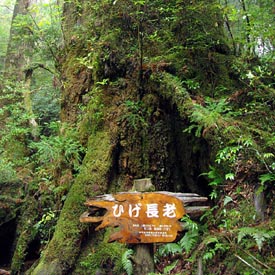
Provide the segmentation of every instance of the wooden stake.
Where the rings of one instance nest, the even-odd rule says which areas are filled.
[[[148,244],[138,244],[134,246],[135,255],[134,256],[134,274],[139,275],[146,275],[149,273],[154,273],[154,245],[150,243]],[[154,187],[151,181],[152,180],[147,178],[145,179],[141,179],[134,181],[134,185],[133,187],[134,191],[141,191],[145,192],[154,189]]]

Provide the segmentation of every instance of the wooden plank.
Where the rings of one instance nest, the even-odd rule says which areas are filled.
[[[175,197],[179,199],[186,204],[196,202],[205,202],[209,199],[207,197],[203,197],[198,195],[199,194],[187,193],[175,193],[163,191],[158,191],[160,192],[151,192],[149,193],[158,194],[162,194]],[[113,194],[105,194],[103,195],[97,196],[91,200],[90,200],[89,200],[84,204],[88,206],[89,206],[91,201],[91,204],[93,204],[95,200],[97,201],[101,201],[101,200],[113,202],[117,200],[116,199]],[[117,194],[121,194],[124,198],[131,194],[136,195],[134,194],[139,194],[139,192],[121,192]],[[143,193],[144,194],[147,192]]]
[[[201,214],[210,209],[210,207],[208,206],[186,206],[185,209],[187,214],[191,216],[195,214]]]

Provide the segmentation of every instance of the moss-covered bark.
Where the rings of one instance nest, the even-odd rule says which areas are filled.
[[[38,216],[38,211],[37,213],[38,206],[38,202],[33,198],[27,196],[27,203],[25,202],[23,208],[22,206],[20,220],[17,227],[17,232],[18,236],[15,240],[15,244],[16,243],[11,265],[11,273],[15,275],[16,274],[22,274],[24,268],[24,264],[26,256],[28,252],[28,248],[30,243],[34,240],[35,236],[35,231],[33,227]]]
[[[51,275],[66,274],[73,266],[80,251],[81,243],[81,236],[83,236],[85,228],[79,221],[79,217],[85,209],[84,207],[84,203],[87,197],[95,195],[99,192],[105,192],[110,181],[109,177],[112,163],[112,148],[110,144],[110,139],[109,134],[105,131],[100,131],[94,136],[90,138],[88,146],[88,152],[84,160],[82,168],[80,173],[73,184],[69,192],[58,221],[54,235],[42,256],[37,267],[33,270],[31,274],[36,275]]]

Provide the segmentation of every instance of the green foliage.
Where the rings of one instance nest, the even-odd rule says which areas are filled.
[[[56,212],[55,212],[50,209],[44,209],[46,210],[44,214],[43,214],[41,218],[38,222],[34,224],[33,229],[34,227],[35,232],[39,234],[39,236],[41,244],[47,244],[52,236],[53,233],[55,228],[55,225],[57,221],[58,215],[56,215]]]
[[[184,223],[184,227],[186,231],[181,239],[176,243],[169,243],[159,246],[156,254],[155,255],[155,262],[160,262],[162,258],[163,257],[167,257],[181,254],[184,252],[188,255],[189,255],[196,245],[199,239],[199,228],[197,223],[193,221],[186,215],[180,220]],[[170,274],[170,271],[175,268],[176,264],[177,266],[177,261],[175,261],[170,265],[166,266],[164,270],[164,274]]]
[[[261,174],[259,177],[260,182],[264,190],[268,183],[274,183],[275,179],[275,171],[274,173],[275,167],[275,163],[274,154],[272,153],[263,153],[261,158],[263,163],[264,163],[267,171],[267,173]]]
[[[97,250],[93,253],[89,253],[84,260],[81,261],[80,264],[82,268],[82,272],[85,272],[85,274],[96,274],[97,271],[102,270],[111,270],[117,274],[125,268],[127,275],[132,274],[127,272],[131,272],[131,263],[126,261],[128,260],[120,255],[125,255],[125,257],[130,256],[129,252],[123,252],[124,248],[122,244],[116,243],[109,244],[105,240],[97,246]]]
[[[213,259],[218,253],[222,253],[227,251],[230,247],[229,245],[220,241],[217,237],[209,236],[210,237],[206,237],[203,242],[205,245],[205,250],[203,254],[202,259],[206,262]]]
[[[0,38],[1,36],[0,45],[0,72],[4,69],[3,66],[7,48],[9,38],[10,30],[10,25],[12,17],[12,7],[13,1],[5,0],[6,1],[1,1],[0,12],[0,19],[1,23],[0,28]]]
[[[121,119],[127,121],[127,123],[128,125],[136,130],[138,129],[147,128],[148,125],[146,120],[147,114],[146,110],[142,101],[137,101],[137,102],[129,100],[126,100],[124,104],[126,108],[126,112],[122,117]]]
[[[0,184],[3,183],[9,183],[16,182],[18,179],[16,174],[16,170],[14,168],[14,164],[10,161],[1,156],[1,153],[0,156]]]
[[[79,169],[84,151],[84,149],[80,143],[78,139],[78,133],[73,129],[64,125],[61,126],[59,123],[53,122],[51,127],[57,127],[58,130],[62,128],[63,134],[52,135],[48,137],[46,136],[41,136],[40,142],[33,142],[29,145],[31,149],[35,150],[33,157],[36,163],[40,165],[40,167],[47,167],[52,171],[58,167],[62,168],[62,164],[72,168],[77,171]]]
[[[126,271],[127,275],[132,275],[133,273],[133,261],[132,263],[131,258],[134,252],[132,249],[129,249],[125,251],[122,255],[122,260],[121,258],[123,269]]]
[[[164,245],[163,245],[158,248],[158,251],[156,255],[155,256],[155,261],[158,262],[159,262],[162,256],[165,256],[174,255],[182,252],[183,248],[177,243],[169,243]]]
[[[15,17],[13,21],[13,25],[15,33],[14,39],[19,40],[23,38],[26,43],[35,43],[35,48],[32,48],[28,54],[32,56],[33,62],[49,59],[46,63],[48,66],[52,61],[56,62],[58,49],[62,42],[61,19],[61,10],[59,5],[54,1],[50,1],[47,3],[42,3],[32,4],[28,10],[28,11],[23,14],[19,14]]]
[[[187,231],[184,235],[182,239],[178,242],[180,246],[186,253],[190,253],[191,251],[195,246],[198,241],[199,237],[199,228],[197,223],[191,220],[188,216],[185,216],[180,220],[185,223],[184,224]]]
[[[32,93],[32,106],[33,112],[38,122],[41,127],[41,134],[48,135],[50,130],[49,127],[51,122],[58,121],[60,116],[60,90],[58,87],[54,87],[52,82],[56,79],[50,74],[40,70],[34,72],[34,77],[36,80],[32,87],[33,92]]]
[[[257,55],[262,57],[266,55],[273,55],[274,41],[274,30],[271,26],[271,19],[270,15],[272,12],[272,1],[268,0],[263,2],[259,1],[222,1],[225,19],[227,25],[227,29],[235,54]]]
[[[164,268],[163,273],[160,273],[162,274],[167,275],[171,274],[171,273],[176,266],[177,266],[178,262],[178,261],[179,260],[175,261],[169,265],[168,265]],[[159,275],[161,274],[159,273],[148,273],[148,275]]]
[[[0,116],[2,122],[1,129],[1,134],[0,147],[1,157],[7,161],[15,168],[22,165],[26,165],[28,152],[27,151],[25,145],[30,139],[31,133],[31,129],[29,126],[29,120],[34,118],[33,116],[27,113],[24,107],[23,100],[24,87],[22,87],[21,83],[13,83],[7,80],[3,80],[1,93],[0,100],[3,105],[1,109]]]
[[[200,88],[200,83],[199,83],[195,80],[191,79],[187,79],[181,82],[186,85],[188,89],[190,89],[192,91],[196,90]]]
[[[224,178],[222,174],[220,173],[216,167],[212,166],[209,166],[210,170],[208,173],[204,173],[201,175],[205,175],[210,179],[209,186],[211,186],[213,189],[210,195],[210,198],[213,199],[217,198],[218,196],[217,188],[224,182]]]
[[[165,60],[171,61],[173,74],[169,74],[157,66],[157,72],[153,72],[148,79],[144,78],[145,92],[152,89],[161,99],[162,104],[170,103],[166,110],[172,111],[177,108],[180,118],[184,123],[188,118],[191,124],[185,131],[207,141],[213,157],[213,162],[208,173],[204,173],[210,180],[209,185],[213,190],[210,196],[217,204],[204,217],[210,230],[205,226],[200,228],[189,219],[183,218],[187,231],[179,242],[158,247],[158,258],[182,255],[180,261],[174,261],[163,269],[164,274],[170,274],[177,265],[184,261],[187,255],[190,264],[198,256],[208,263],[219,260],[238,249],[238,246],[248,248],[247,243],[256,243],[260,250],[264,250],[264,244],[273,238],[269,233],[259,229],[252,231],[246,227],[251,220],[251,206],[245,213],[238,200],[242,195],[246,199],[244,192],[232,192],[231,185],[247,181],[247,186],[259,176],[262,186],[274,181],[274,137],[267,138],[263,128],[271,133],[274,131],[274,123],[266,123],[262,128],[256,127],[259,116],[272,119],[267,109],[272,110],[272,92],[274,72],[267,66],[237,66],[232,78],[239,78],[236,74],[237,70],[241,73],[237,89],[248,91],[240,98],[234,95],[223,97],[225,92],[234,92],[234,88],[215,83],[219,79],[224,80],[219,65],[227,63],[227,59],[219,59],[216,54],[227,55],[222,47],[223,43],[221,39],[216,39],[222,23],[217,15],[220,7],[212,1],[194,1],[183,5],[182,1],[148,1],[144,0],[128,1],[116,1],[96,1],[92,3],[76,1],[68,1],[66,8],[75,7],[72,17],[66,19],[71,25],[74,20],[76,26],[69,25],[77,35],[68,35],[67,47],[63,52],[74,51],[78,57],[69,61],[78,63],[72,72],[78,77],[82,70],[93,70],[91,84],[96,86],[91,93],[81,94],[84,104],[79,108],[82,124],[81,129],[89,140],[89,149],[81,170],[64,206],[63,214],[59,221],[55,236],[45,257],[49,259],[43,263],[46,267],[58,257],[70,267],[74,265],[74,260],[78,255],[80,248],[73,246],[78,243],[82,231],[78,219],[86,195],[107,191],[113,162],[110,156],[112,147],[109,151],[108,135],[96,136],[103,124],[105,112],[101,91],[107,91],[112,80],[105,73],[111,70],[117,73],[118,60],[122,60],[130,71],[139,57],[145,66],[147,62]],[[34,114],[43,128],[42,135],[28,146],[31,136],[28,121],[31,117],[27,115],[22,105],[17,103],[6,107],[0,112],[9,114],[3,135],[3,146],[16,140],[27,145],[29,149],[27,163],[31,160],[35,163],[37,181],[52,184],[56,169],[63,171],[68,168],[78,172],[85,152],[79,141],[78,132],[63,125],[53,130],[53,125],[58,125],[59,103],[59,91],[49,85],[42,89],[39,82],[33,91]],[[61,42],[60,19],[59,9],[51,4],[33,5],[31,12],[40,16],[29,15],[18,17],[15,23],[20,35],[37,45],[34,50],[34,60],[39,61],[51,56],[56,61],[56,51]],[[81,265],[87,274],[94,274],[110,261],[118,266],[122,264],[128,275],[132,273],[131,250],[127,250],[121,259],[122,246],[117,247],[104,243],[93,247],[94,251],[81,260]],[[142,101],[126,100],[123,105],[124,111],[120,121],[122,126],[137,131],[143,128],[148,128],[148,111]],[[16,166],[12,161],[16,155],[7,155],[1,147],[0,181],[16,181]],[[57,217],[53,210],[47,210],[35,225],[35,229],[46,241],[51,233]],[[242,27],[248,15],[238,6],[228,8],[225,12],[233,23],[242,20]],[[239,39],[235,39],[243,50],[246,46],[250,48],[254,45],[241,45],[248,30],[244,27]],[[269,40],[273,39],[272,32],[268,24],[269,34],[264,31],[264,38],[260,38],[267,46]],[[260,26],[255,19],[255,30],[249,29],[249,35],[257,41],[256,29]],[[255,16],[260,9],[251,9],[259,4],[254,1],[249,8],[252,12],[249,17]],[[223,98],[209,98],[204,96],[207,92],[205,86],[214,95]],[[255,167],[257,176],[251,180],[247,176]],[[93,10],[95,16],[86,16],[85,10]],[[63,64],[63,73],[67,74],[67,64]],[[53,61],[45,62],[53,69]],[[113,90],[117,95],[123,92],[122,90]],[[127,79],[128,88],[131,89],[130,79]],[[200,102],[194,95],[202,96]],[[12,93],[18,93],[17,89],[12,89]],[[254,166],[243,166],[252,162]],[[262,5],[270,11],[270,7]],[[270,143],[265,145],[267,139]]]
[[[239,229],[238,238],[238,243],[241,243],[245,237],[252,237],[255,241],[259,250],[261,250],[263,247],[264,243],[270,239],[275,237],[275,231],[273,230],[262,229],[254,227],[243,227]]]
[[[263,185],[268,182],[274,182],[275,180],[275,173],[265,173],[267,174],[263,174],[259,176],[260,181],[262,185]]]
[[[87,95],[89,99],[87,106],[79,106],[80,110],[81,110],[81,114],[79,118],[80,122],[80,130],[83,135],[87,134],[94,133],[102,127],[102,124],[104,120],[104,107],[102,96],[103,98],[103,92],[100,86],[104,86],[108,82],[105,82],[109,80],[102,80],[100,83],[98,82],[96,87]]]
[[[215,132],[225,127],[231,121],[233,117],[237,115],[237,113],[233,111],[226,98],[218,100],[214,100],[210,98],[205,98],[205,106],[196,103],[193,105],[193,109],[189,116],[190,118],[191,125],[184,131],[190,133],[195,129],[195,136],[199,137],[206,134],[209,130],[213,130]]]

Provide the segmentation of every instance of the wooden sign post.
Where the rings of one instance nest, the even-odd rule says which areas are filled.
[[[95,227],[97,231],[108,226],[115,227],[119,227],[120,231],[117,232],[110,236],[109,242],[117,241],[124,243],[144,243],[173,242],[176,238],[178,231],[182,230],[181,224],[178,220],[186,213],[184,209],[182,201],[175,197],[158,192],[147,193],[135,192],[129,192],[125,193],[120,193],[113,195],[106,195],[100,196],[86,202],[85,204],[92,208],[91,212],[85,212],[80,219],[81,222],[100,222],[99,226]],[[90,216],[90,213],[100,209],[106,209],[106,213],[102,216]]]
[[[82,214],[80,218],[80,222],[93,223],[99,223],[95,230],[102,229],[106,227],[113,227],[119,229],[110,236],[109,242],[117,241],[122,243],[133,244],[138,244],[141,255],[144,253],[150,254],[153,247],[147,244],[158,243],[174,242],[179,232],[183,229],[179,219],[183,217],[186,213],[192,213],[204,210],[208,208],[204,206],[194,207],[195,206],[187,207],[183,205],[192,202],[199,202],[206,201],[207,198],[196,195],[198,194],[162,192],[124,192],[111,195],[109,194],[98,196],[86,202],[85,205],[89,207],[89,211]],[[135,274],[142,275],[153,271],[151,267],[147,268],[145,264],[141,262],[141,269],[147,269],[144,271],[140,271]],[[146,259],[152,263],[148,265],[153,265],[153,255],[150,259]]]

